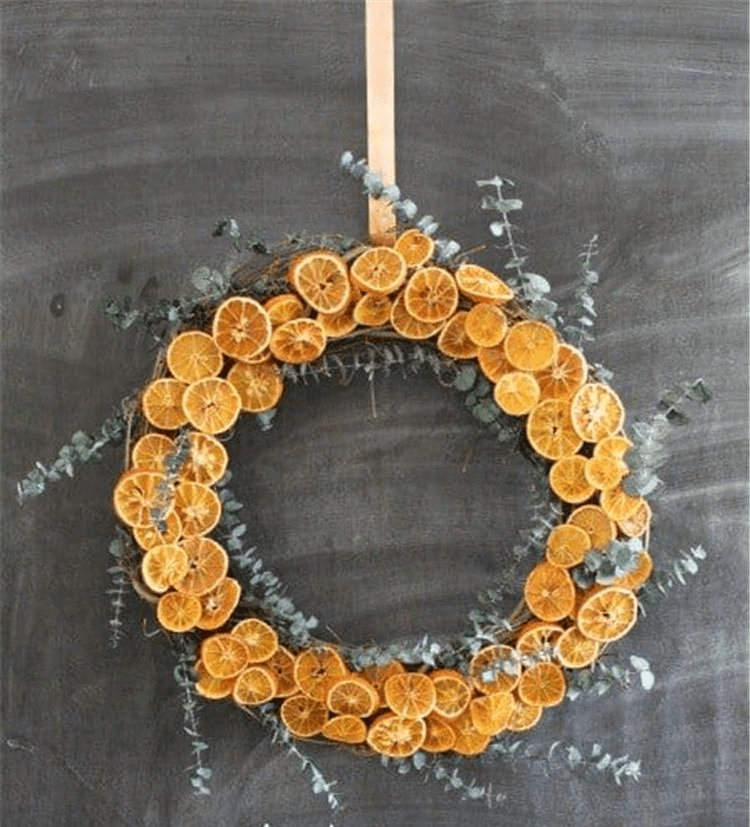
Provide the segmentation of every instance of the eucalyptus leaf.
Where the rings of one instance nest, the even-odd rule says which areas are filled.
[[[551,289],[550,285],[547,279],[540,275],[533,273],[524,273],[524,278],[530,288],[534,291],[541,293],[548,293]]]
[[[655,677],[653,673],[648,670],[644,670],[639,673],[639,675],[642,687],[644,690],[649,691],[654,687],[655,683]]]
[[[477,371],[474,365],[468,364],[463,366],[459,369],[453,382],[453,387],[462,392],[468,392],[474,385],[477,375]]]
[[[699,379],[687,388],[687,394],[690,399],[703,403],[710,401],[713,397],[713,394],[710,388],[706,385],[702,379]]]
[[[629,660],[634,669],[635,669],[639,672],[647,671],[651,668],[649,662],[645,659],[639,656],[635,655],[630,655]]]
[[[410,221],[415,217],[418,211],[417,205],[412,201],[408,199],[404,199],[394,204],[394,210],[406,220]]]
[[[670,423],[679,427],[687,425],[690,420],[686,415],[677,409],[672,408],[666,411],[666,416]]]

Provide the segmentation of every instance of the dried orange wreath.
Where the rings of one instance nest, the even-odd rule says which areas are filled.
[[[502,730],[521,731],[535,726],[545,708],[561,703],[566,691],[566,671],[591,666],[605,645],[625,635],[637,620],[638,602],[635,593],[651,574],[650,553],[641,547],[634,570],[606,584],[580,588],[569,573],[593,549],[606,549],[612,542],[647,535],[651,512],[645,499],[629,495],[620,484],[629,471],[624,458],[631,444],[623,430],[625,410],[615,391],[596,377],[579,350],[561,341],[550,324],[529,318],[506,283],[490,271],[469,262],[453,268],[433,264],[434,246],[430,237],[413,228],[400,235],[393,247],[360,247],[347,259],[322,248],[300,255],[289,266],[286,291],[261,303],[243,294],[224,299],[203,329],[186,330],[173,337],[165,357],[169,375],[153,380],[142,393],[142,413],[150,428],[131,448],[128,466],[114,490],[114,509],[143,552],[139,576],[155,602],[157,620],[168,632],[200,634],[200,658],[196,666],[196,690],[207,699],[230,698],[245,708],[277,702],[281,720],[294,736],[366,745],[388,757],[406,757],[418,750],[479,755]],[[525,434],[533,450],[547,463],[550,489],[562,504],[560,523],[549,531],[545,555],[524,581],[522,619],[510,633],[474,653],[463,669],[416,668],[396,661],[355,671],[336,646],[322,642],[294,652],[280,644],[278,632],[264,619],[236,612],[243,587],[229,575],[229,557],[221,544],[209,536],[221,518],[222,502],[215,486],[227,469],[228,451],[216,437],[232,428],[242,411],[257,413],[275,408],[284,390],[282,363],[312,363],[323,355],[328,343],[359,328],[415,340],[435,339],[438,351],[453,360],[474,360],[494,387],[494,401],[508,415],[525,418]]]

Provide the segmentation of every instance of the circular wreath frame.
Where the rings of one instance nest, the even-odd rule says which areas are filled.
[[[203,651],[230,637],[242,621],[252,617],[279,627],[273,633],[290,648],[294,662],[317,657],[325,673],[325,660],[334,654],[345,665],[341,674],[324,674],[325,690],[308,691],[298,686],[290,698],[302,698],[318,717],[331,720],[325,697],[336,682],[352,675],[373,685],[379,702],[362,717],[365,735],[344,739],[353,744],[366,742],[376,751],[394,757],[405,757],[420,749],[446,751],[445,742],[434,750],[426,746],[437,738],[434,728],[446,723],[456,736],[449,749],[464,755],[479,754],[501,730],[526,730],[538,722],[543,708],[563,701],[565,685],[532,714],[518,692],[522,678],[543,693],[545,679],[541,673],[554,666],[554,679],[564,674],[556,642],[560,635],[546,628],[534,637],[534,629],[558,626],[561,631],[575,628],[582,605],[602,592],[627,592],[632,595],[648,579],[650,558],[641,537],[648,539],[649,508],[644,498],[630,498],[647,512],[642,530],[625,532],[612,520],[616,530],[610,547],[595,549],[597,566],[587,566],[583,558],[572,574],[563,568],[575,598],[575,610],[557,618],[537,618],[523,599],[508,619],[499,616],[472,615],[473,632],[439,644],[427,634],[413,662],[400,663],[402,694],[416,693],[448,672],[460,675],[469,690],[469,699],[458,715],[436,714],[435,699],[412,716],[390,699],[385,684],[393,675],[394,647],[335,645],[312,637],[312,623],[294,611],[290,600],[265,602],[245,584],[231,612],[215,630],[186,630]],[[290,284],[286,274],[300,255],[320,249],[320,241],[306,246],[293,239],[268,265],[242,267],[232,275],[231,286],[203,299],[192,308],[190,322],[179,329],[210,331],[217,309],[234,296],[247,296],[258,302],[289,292],[300,294]],[[305,374],[330,375],[333,367],[343,376],[362,365],[362,352],[374,368],[377,360],[404,365],[410,360],[393,356],[394,340],[408,343],[388,324],[378,328],[357,327],[340,337],[328,339],[324,353],[310,363],[278,365],[279,376],[296,381]],[[475,358],[458,359],[445,355],[435,346],[436,334],[416,344],[410,367],[428,363],[442,384],[475,394],[474,400],[491,412],[486,419],[494,430],[507,433],[510,419],[495,409],[487,394],[488,383]],[[174,452],[165,458],[160,502],[152,505],[150,516],[154,526],[163,529],[189,453],[185,427],[179,426]],[[243,669],[228,677],[199,671],[195,677],[198,694],[217,699],[235,694],[239,674],[266,669],[262,662],[245,662]],[[136,438],[150,431],[164,432],[149,423],[140,409],[132,418],[126,448],[126,475],[131,467],[131,445]],[[371,246],[331,236],[326,245],[337,248],[346,267]],[[545,516],[549,531],[565,523],[572,506],[545,493],[544,500],[552,505]],[[516,295],[501,304],[509,329],[531,317],[522,300]],[[130,568],[133,582],[141,596],[155,604],[165,599],[146,587],[137,562]],[[220,526],[237,550],[243,545],[231,531],[239,520],[224,510]],[[521,442],[545,478],[552,461],[535,453],[522,435]],[[164,348],[157,358],[151,382],[169,375]],[[262,697],[256,704],[266,716],[276,714],[279,698]],[[224,506],[232,501],[225,478],[213,483]],[[296,737],[322,737],[323,725],[305,732],[291,730]],[[516,648],[523,634],[536,643],[534,649],[521,652]],[[588,364],[583,383],[603,385]],[[526,579],[525,594],[537,571],[551,563],[543,561],[536,564]],[[583,440],[575,455],[591,458],[591,443]],[[274,410],[258,413],[263,428],[269,427]],[[602,500],[602,492],[593,490],[579,505]],[[232,361],[226,354],[220,376],[225,377]],[[462,294],[459,309],[476,305]],[[440,265],[455,278],[456,263]],[[615,558],[619,552],[626,562],[619,569]],[[237,701],[246,708],[253,705],[245,697]],[[609,643],[600,640],[596,657]],[[393,678],[391,696],[396,697],[397,679]],[[211,594],[198,596],[204,607]],[[253,560],[253,571],[257,574],[262,565]],[[170,584],[166,595],[180,590]],[[527,413],[512,419],[525,422]],[[407,743],[407,748],[398,747],[399,738]],[[419,269],[409,268],[408,280]],[[625,435],[619,424],[615,433]]]

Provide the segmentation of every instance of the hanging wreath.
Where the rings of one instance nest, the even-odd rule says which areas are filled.
[[[665,461],[668,427],[687,423],[686,401],[708,402],[712,394],[701,378],[664,392],[657,413],[625,430],[625,410],[603,365],[588,363],[580,348],[592,336],[595,236],[582,255],[582,277],[567,321],[549,295],[547,279],[528,271],[509,216],[523,205],[503,192],[512,183],[498,177],[476,183],[494,189],[480,204],[500,217],[489,225],[500,249],[508,253],[504,279],[469,260],[455,241],[434,237],[439,226],[430,215],[416,221],[417,207],[346,152],[340,162],[373,199],[382,198],[402,226],[392,244],[363,244],[345,236],[293,237],[270,249],[257,235],[243,239],[236,221],[224,219],[214,231],[255,256],[236,270],[197,269],[191,277],[200,297],[162,301],[140,310],[127,301],[109,303],[105,313],[122,330],[140,323],[160,346],[151,380],[92,436],[78,430],[50,464],[38,463],[17,485],[21,503],[96,458],[103,447],[125,440],[125,468],[115,485],[112,503],[122,525],[112,543],[110,641],[115,647],[123,633],[122,611],[129,586],[150,603],[179,660],[174,675],[181,692],[185,729],[192,738],[191,784],[196,794],[209,794],[205,743],[198,731],[196,693],[210,700],[229,699],[256,718],[298,758],[316,793],[325,793],[332,809],[341,805],[336,791],[300,745],[303,739],[325,740],[378,754],[401,773],[422,769],[463,798],[502,801],[503,793],[461,777],[463,756],[555,760],[573,770],[581,765],[609,775],[616,783],[640,777],[640,761],[558,742],[543,747],[513,734],[536,726],[545,709],[587,691],[600,695],[615,684],[628,688],[635,673],[646,690],[655,682],[646,659],[632,654],[626,664],[602,657],[609,644],[629,633],[641,606],[697,572],[706,554],[701,545],[676,553],[655,570],[648,550],[651,509],[646,499],[663,485],[656,472]],[[357,371],[412,374],[427,366],[442,385],[464,394],[466,408],[502,442],[514,442],[536,471],[528,526],[499,575],[488,582],[465,628],[449,639],[425,634],[417,644],[333,644],[313,636],[318,621],[297,610],[277,577],[247,542],[247,527],[237,515],[242,506],[231,493],[228,445],[239,416],[253,417],[266,432],[289,383],[337,376],[346,384]],[[500,609],[510,595],[519,602],[507,618]]]
[[[594,663],[607,645],[629,633],[638,616],[637,592],[648,579],[653,566],[647,547],[651,511],[645,497],[627,492],[629,438],[624,431],[625,409],[616,392],[592,369],[579,349],[564,341],[550,322],[531,317],[528,304],[499,276],[468,260],[436,260],[435,242],[414,226],[399,235],[393,246],[356,245],[342,253],[317,247],[276,261],[264,271],[239,280],[221,298],[203,303],[190,325],[176,332],[156,364],[154,377],[143,390],[127,467],[114,488],[114,509],[143,554],[136,575],[140,593],[155,604],[156,619],[169,634],[191,637],[199,647],[194,689],[207,699],[232,698],[238,705],[276,715],[295,738],[320,738],[360,746],[392,758],[451,751],[466,756],[481,754],[499,732],[531,729],[546,708],[562,703],[570,674]],[[446,645],[436,652],[431,665],[404,663],[371,646],[369,658],[348,656],[356,648],[288,634],[252,597],[251,590],[231,573],[228,551],[214,535],[223,515],[222,484],[230,460],[224,439],[243,414],[269,415],[281,401],[288,376],[301,369],[324,373],[330,359],[354,342],[375,343],[396,338],[433,349],[444,370],[481,375],[492,385],[491,404],[523,425],[524,439],[545,474],[558,509],[545,539],[544,553],[517,588],[521,603],[509,620],[485,632],[487,645]]]

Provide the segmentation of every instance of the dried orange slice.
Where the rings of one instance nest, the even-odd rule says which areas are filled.
[[[401,674],[406,671],[405,667],[398,661],[391,661],[385,664],[373,665],[365,667],[361,673],[376,689],[379,693],[380,705],[385,706],[386,704],[384,692],[384,685],[386,680],[394,674]]]
[[[173,591],[168,591],[160,597],[157,606],[157,619],[163,628],[176,633],[184,633],[194,628],[201,615],[202,609],[200,601],[196,596]]]
[[[180,520],[183,535],[189,536],[206,534],[213,530],[220,519],[222,508],[220,498],[211,487],[184,479],[175,489],[174,508]]]
[[[269,347],[266,347],[258,354],[243,361],[248,364],[259,364],[270,361],[272,357],[272,355]]]
[[[503,345],[501,344],[491,348],[479,348],[477,358],[480,368],[489,381],[495,383],[506,373],[515,370],[507,360]]]
[[[394,245],[394,249],[403,257],[408,268],[414,268],[422,266],[432,257],[434,250],[434,243],[431,237],[422,232],[416,228],[412,228],[402,233],[397,239]]]
[[[458,303],[458,290],[454,278],[447,270],[437,267],[427,267],[416,271],[408,281],[403,291],[406,310],[413,318],[426,323],[437,323],[448,319],[456,310]]]
[[[636,566],[629,572],[613,581],[611,585],[627,588],[634,591],[641,587],[649,578],[653,570],[653,561],[647,550],[641,550],[638,555]]]
[[[591,548],[591,539],[588,533],[580,526],[567,523],[553,527],[547,539],[546,554],[547,561],[552,564],[564,568],[570,568],[583,562],[585,555]]]
[[[172,378],[163,378],[152,381],[146,388],[141,399],[143,413],[148,422],[155,427],[164,430],[174,430],[181,427],[187,423],[188,419],[182,406],[183,396],[188,386],[184,383]]]
[[[468,757],[480,754],[487,748],[491,736],[483,734],[477,730],[472,719],[471,712],[467,710],[456,718],[450,721],[450,725],[456,735],[455,740],[452,750],[459,754]]]
[[[141,573],[144,584],[152,591],[156,593],[162,593],[174,586],[184,577],[188,569],[188,558],[186,553],[180,546],[173,544],[162,544],[148,550],[141,561]]]
[[[324,703],[302,694],[298,694],[287,698],[282,704],[279,713],[282,721],[292,735],[303,738],[310,738],[320,733],[328,719],[328,710]]]
[[[245,669],[237,676],[232,693],[233,700],[237,703],[244,706],[255,706],[266,703],[275,697],[277,685],[274,673],[262,666],[254,665]]]
[[[446,355],[454,359],[468,359],[476,357],[478,350],[477,345],[470,340],[466,332],[465,326],[467,315],[467,311],[457,311],[448,321],[442,329],[438,337],[437,344],[439,350]]]
[[[426,725],[423,719],[402,717],[393,712],[387,712],[378,716],[369,726],[366,739],[367,743],[374,751],[387,757],[402,758],[410,756],[419,750],[423,744],[426,736]]]
[[[543,711],[542,707],[527,704],[515,697],[515,705],[507,726],[507,730],[517,732],[526,731],[534,727],[539,721]]]
[[[537,373],[537,380],[539,384],[541,399],[570,399],[584,383],[587,375],[587,366],[585,358],[581,352],[567,343],[560,343],[551,364]]]
[[[474,729],[482,735],[489,736],[495,736],[506,728],[514,708],[514,696],[509,692],[497,692],[472,699],[468,709]]]
[[[483,648],[473,656],[470,662],[469,673],[474,686],[481,694],[490,694],[496,692],[511,691],[516,685],[519,679],[521,670],[520,655],[513,647],[501,644],[494,644]]]
[[[248,663],[259,663],[267,661],[275,654],[279,647],[278,636],[275,630],[268,624],[258,618],[248,618],[237,623],[233,628],[231,633],[242,641],[248,649]]]
[[[273,328],[293,319],[300,318],[306,315],[306,309],[304,304],[300,298],[295,294],[291,293],[285,293],[268,298],[263,305]]]
[[[225,475],[228,464],[228,452],[224,445],[213,436],[200,432],[191,432],[188,437],[189,451],[189,458],[183,467],[182,476],[184,480],[195,482],[205,485],[211,486]]]
[[[502,411],[513,416],[520,416],[528,413],[537,405],[539,398],[539,387],[535,378],[531,373],[512,370],[500,377],[495,385],[493,396],[495,401]]]
[[[251,364],[238,362],[233,365],[227,376],[227,381],[232,384],[239,394],[242,410],[257,413],[272,409],[277,405],[283,393],[284,385],[279,368],[275,362],[269,361],[257,364]]]
[[[539,402],[528,415],[526,426],[526,435],[533,449],[544,458],[555,460],[575,454],[582,445],[582,441],[573,429],[569,402],[562,400],[551,399]]]
[[[197,381],[187,387],[182,398],[182,405],[186,418],[195,429],[210,434],[216,434],[226,431],[235,424],[241,409],[241,399],[235,387],[226,380],[218,377],[210,377]]]
[[[625,455],[633,446],[631,441],[626,437],[620,434],[616,434],[598,441],[594,447],[593,457],[604,457],[624,462]],[[627,469],[627,464],[624,468]]]
[[[395,292],[402,284],[406,277],[407,265],[405,260],[398,249],[385,246],[377,246],[368,249],[356,258],[350,269],[351,278],[354,284],[366,292],[382,295],[386,295]]]
[[[157,526],[152,522],[147,526],[135,527],[132,529],[134,538],[141,549],[147,550],[157,545],[173,543],[177,541],[181,535],[181,526],[178,515],[172,510],[167,515],[161,526]]]
[[[292,262],[288,275],[290,281],[305,302],[316,311],[323,313],[335,313],[343,309],[349,303],[351,296],[351,287],[346,263],[335,253],[325,250],[318,250],[303,255]]]
[[[166,356],[167,365],[174,378],[186,384],[190,384],[204,378],[218,376],[222,369],[223,363],[223,355],[211,336],[201,331],[195,330],[190,330],[177,335],[171,342],[168,348]]]
[[[609,586],[603,588],[595,587],[589,596],[584,600],[577,613],[576,620],[579,629],[586,637],[599,642],[609,642],[619,639],[628,633],[637,620],[638,604],[636,597],[630,589],[614,586]]]
[[[304,694],[325,704],[330,687],[339,678],[346,675],[348,671],[339,653],[331,646],[323,645],[316,648],[303,650],[296,656],[294,672],[295,681]]]
[[[617,460],[602,456],[593,456],[587,460],[584,472],[586,479],[592,487],[599,490],[603,490],[616,487],[621,481],[624,475],[624,463]]]
[[[155,513],[171,511],[173,506],[173,495],[165,475],[157,472],[135,469],[122,474],[114,490],[113,503],[116,514],[126,524],[133,527],[148,527],[152,525]]]
[[[199,629],[214,630],[224,625],[237,607],[242,591],[239,582],[232,578],[225,577],[211,590],[200,597],[202,608],[201,617],[196,625]]]
[[[267,660],[262,664],[276,675],[277,684],[276,697],[287,697],[297,692],[298,688],[294,678],[294,667],[295,659],[291,652],[284,647],[279,645],[275,653]]]
[[[513,291],[505,282],[489,270],[474,264],[462,264],[456,271],[455,278],[460,291],[465,296],[475,302],[490,302],[500,304],[507,302],[513,297]]]
[[[588,533],[592,549],[605,549],[616,536],[617,532],[615,524],[599,506],[593,505],[583,505],[573,511],[568,518],[567,523],[581,528]]]
[[[622,428],[625,414],[624,408],[617,394],[608,386],[602,383],[586,383],[573,396],[571,404],[571,416],[576,433],[586,442],[597,442],[615,434]]]
[[[549,622],[555,622],[569,615],[574,606],[575,598],[575,586],[567,570],[543,561],[531,571],[526,580],[524,588],[524,597],[529,610],[539,619]]]
[[[421,340],[429,338],[440,331],[444,325],[444,320],[429,323],[418,320],[408,312],[405,302],[404,290],[396,296],[392,304],[390,321],[395,331],[405,338],[413,340]]]
[[[356,328],[357,324],[354,318],[354,304],[350,304],[336,314],[326,314],[318,313],[316,319],[322,326],[327,337],[332,339],[346,336]]]
[[[311,362],[318,358],[325,350],[327,338],[322,324],[318,321],[305,318],[291,320],[281,325],[275,329],[271,338],[270,348],[273,355],[281,361],[295,364],[299,364]]]
[[[226,577],[228,569],[228,556],[222,547],[214,540],[199,536],[190,536],[185,538],[179,543],[188,555],[188,570],[186,574],[176,585],[179,591],[199,596],[208,593],[218,585],[220,581]]]
[[[480,347],[494,347],[500,344],[506,334],[508,327],[506,316],[502,309],[496,305],[488,303],[480,303],[469,309],[466,321],[466,333],[470,340]]]
[[[648,528],[651,520],[652,514],[651,509],[646,500],[643,500],[636,511],[629,517],[617,521],[617,526],[623,534],[629,537],[638,537],[644,534]]]
[[[636,514],[644,501],[642,497],[630,495],[626,492],[619,485],[613,488],[601,491],[599,497],[599,501],[602,508],[609,517],[615,521],[622,521],[632,517]]]
[[[203,639],[201,644],[200,653],[200,659],[208,673],[214,677],[227,679],[238,675],[248,666],[248,653],[244,643],[232,635],[225,633],[217,633]]]
[[[384,693],[387,705],[399,716],[407,718],[421,718],[426,716],[434,709],[436,702],[436,693],[435,686],[430,678],[425,674],[414,672],[406,672],[393,675],[387,679],[384,685]]]
[[[321,733],[324,737],[337,742],[349,744],[360,744],[365,741],[367,733],[367,726],[363,720],[353,715],[343,714],[329,719],[323,726]]]
[[[515,644],[516,649],[522,657],[524,663],[529,659],[550,659],[554,651],[554,646],[564,630],[558,624],[547,623],[543,621],[530,621],[521,628]]]
[[[548,707],[555,706],[561,703],[565,697],[566,683],[562,669],[557,664],[545,661],[541,661],[526,669],[521,676],[517,689],[518,697],[525,703],[531,706]]]
[[[367,293],[358,300],[354,306],[353,313],[353,318],[356,323],[364,326],[375,327],[386,325],[390,320],[392,305],[391,297]]]
[[[561,458],[552,465],[549,472],[549,481],[552,491],[564,502],[575,504],[580,504],[591,498],[595,491],[594,487],[589,483],[585,474],[587,459],[579,454]]]
[[[525,320],[511,326],[504,339],[504,347],[506,356],[511,365],[519,370],[538,371],[547,367],[553,362],[557,349],[557,338],[554,330],[544,322],[532,320]]]
[[[565,631],[557,641],[557,653],[558,659],[562,666],[572,669],[578,669],[588,666],[595,661],[599,654],[600,644],[584,636],[577,627],[573,626]]]
[[[449,722],[436,713],[432,713],[424,719],[426,726],[426,735],[423,743],[421,749],[429,753],[439,753],[446,752],[452,749],[456,740],[456,734]]]
[[[165,473],[164,460],[176,452],[176,445],[173,439],[165,435],[151,432],[144,435],[134,445],[131,452],[131,462],[133,467]]]
[[[225,698],[232,694],[232,690],[236,679],[232,678],[223,679],[214,677],[208,673],[200,659],[195,664],[194,669],[196,676],[195,688],[198,694],[208,699],[216,700]]]
[[[447,669],[433,671],[430,675],[435,687],[436,699],[434,711],[445,718],[454,718],[461,714],[467,707],[471,698],[472,690],[468,681],[458,671]]]
[[[213,339],[222,352],[241,361],[245,361],[258,355],[268,346],[271,333],[271,322],[265,309],[256,301],[248,297],[234,296],[225,300],[216,311],[213,321],[212,330]]]
[[[351,715],[363,718],[372,715],[379,706],[379,696],[375,687],[364,678],[357,675],[346,675],[335,680],[328,690],[326,702],[330,711],[338,715]]]

